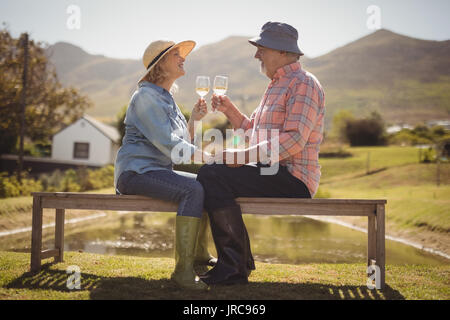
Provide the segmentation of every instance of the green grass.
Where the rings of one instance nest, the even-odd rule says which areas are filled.
[[[337,198],[354,198],[387,199],[386,218],[391,227],[403,230],[408,229],[418,232],[424,228],[429,231],[446,234],[450,232],[450,164],[446,163],[440,165],[440,187],[436,183],[437,164],[418,164],[418,149],[413,147],[359,147],[357,148],[345,148],[344,150],[352,153],[354,157],[338,159],[319,159],[322,166],[322,175],[320,189],[318,193],[318,197]],[[367,156],[370,152],[370,171],[382,170],[372,174],[366,175]]]
[[[366,285],[365,266],[361,264],[317,264],[297,265],[256,263],[256,269],[250,276],[248,285],[224,286],[216,286],[205,292],[197,292],[178,288],[169,278],[174,266],[174,260],[169,258],[148,258],[121,256],[111,256],[85,253],[65,252],[65,263],[43,265],[43,270],[35,274],[28,272],[30,255],[26,253],[0,252],[0,299],[263,299],[367,299],[371,300],[400,299],[450,299],[450,266],[431,267],[422,265],[412,266],[386,266],[386,288],[382,290],[369,290]],[[66,270],[69,265],[79,266],[81,273],[81,290],[70,290],[66,287],[68,276]]]
[[[346,178],[351,178],[358,175],[365,174],[367,170],[367,160],[369,156],[369,171],[374,171],[383,168],[394,167],[409,164],[418,163],[418,149],[414,147],[402,147],[393,146],[389,147],[360,147],[344,148],[345,151],[349,152],[354,156],[347,158],[334,158],[330,159],[326,158],[322,158],[318,161],[322,167],[321,170],[322,172],[321,183],[325,183],[331,180]]]
[[[414,229],[422,228],[447,234],[450,232],[450,185],[448,179],[449,164],[441,165],[442,178],[441,185],[437,186],[435,182],[436,178],[436,164],[411,164],[402,166],[389,168],[384,171],[374,174],[351,179],[336,179],[332,182],[323,184],[321,188],[321,192],[332,198],[354,198],[387,199],[386,214],[386,219],[397,227],[403,229],[407,228]]]
[[[0,199],[0,216],[4,216],[4,215],[16,213],[31,212],[32,208],[32,199],[31,195],[26,197],[19,197]]]

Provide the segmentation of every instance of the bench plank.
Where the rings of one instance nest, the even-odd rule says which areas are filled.
[[[48,249],[41,251],[40,256],[41,259],[46,259],[52,257],[57,257],[59,254],[60,250],[58,249]]]
[[[269,203],[256,203],[244,201],[240,201],[237,198],[237,201],[240,205],[243,213],[252,214],[275,215],[318,215],[341,216],[366,216],[375,215],[375,205],[359,204],[336,203],[332,204],[324,203],[298,202],[279,202],[275,200]]]
[[[237,203],[241,206],[243,213],[254,214],[267,214],[271,215],[275,214],[286,215],[313,215],[370,216],[375,214],[376,205],[384,204],[387,200],[345,199],[323,199],[251,198],[242,197],[236,199]],[[101,210],[134,211],[142,211],[177,212],[177,203],[165,201],[144,196],[128,195],[98,194],[72,193],[35,193],[32,195],[42,197],[42,208],[70,209]]]
[[[241,197],[236,199],[240,202],[265,203],[271,203],[274,201],[281,203],[303,203],[326,204],[386,204],[386,199],[324,199],[320,198],[316,199],[283,198],[259,198]],[[125,200],[148,200],[157,201],[159,200],[148,197],[136,195],[126,195],[104,194],[95,194],[76,192],[36,192],[31,195],[48,198],[79,199],[95,199],[109,201],[107,200],[117,201],[122,199]]]
[[[177,212],[178,204],[161,200],[144,197],[136,198],[122,198],[122,196],[115,196],[115,198],[105,199],[98,199],[93,197],[83,198],[44,196],[42,199],[42,208],[71,209],[96,210],[136,211],[146,211],[169,212]]]

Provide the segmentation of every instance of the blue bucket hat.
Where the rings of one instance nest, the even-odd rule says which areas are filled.
[[[301,56],[304,55],[297,45],[298,33],[296,29],[290,25],[285,23],[277,22],[268,22],[263,25],[261,30],[260,35],[248,40],[251,44],[256,46],[258,45],[269,48],[277,50],[290,52],[300,54]]]

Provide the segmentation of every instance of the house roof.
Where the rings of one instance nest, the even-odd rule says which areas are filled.
[[[120,134],[118,130],[115,127],[108,125],[105,124],[86,114],[84,114],[82,118],[83,118],[96,128],[101,132],[107,137],[113,141],[115,142],[119,142],[120,138]]]
[[[108,125],[105,124],[86,114],[84,114],[81,118],[74,122],[74,123],[82,119],[86,120],[90,124],[104,135],[115,143],[119,143],[121,137],[119,132],[118,129],[112,126]],[[58,134],[63,131],[69,127],[73,125],[73,123],[71,124],[66,126],[53,135],[54,136]]]

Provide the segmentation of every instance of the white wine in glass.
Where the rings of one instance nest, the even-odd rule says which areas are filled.
[[[202,98],[208,94],[210,87],[210,80],[208,76],[197,76],[196,81],[196,93]]]
[[[214,82],[214,89],[213,89],[215,94],[221,96],[225,95],[228,85],[228,77],[224,76],[216,76]],[[216,113],[217,111],[215,108],[213,112]]]

